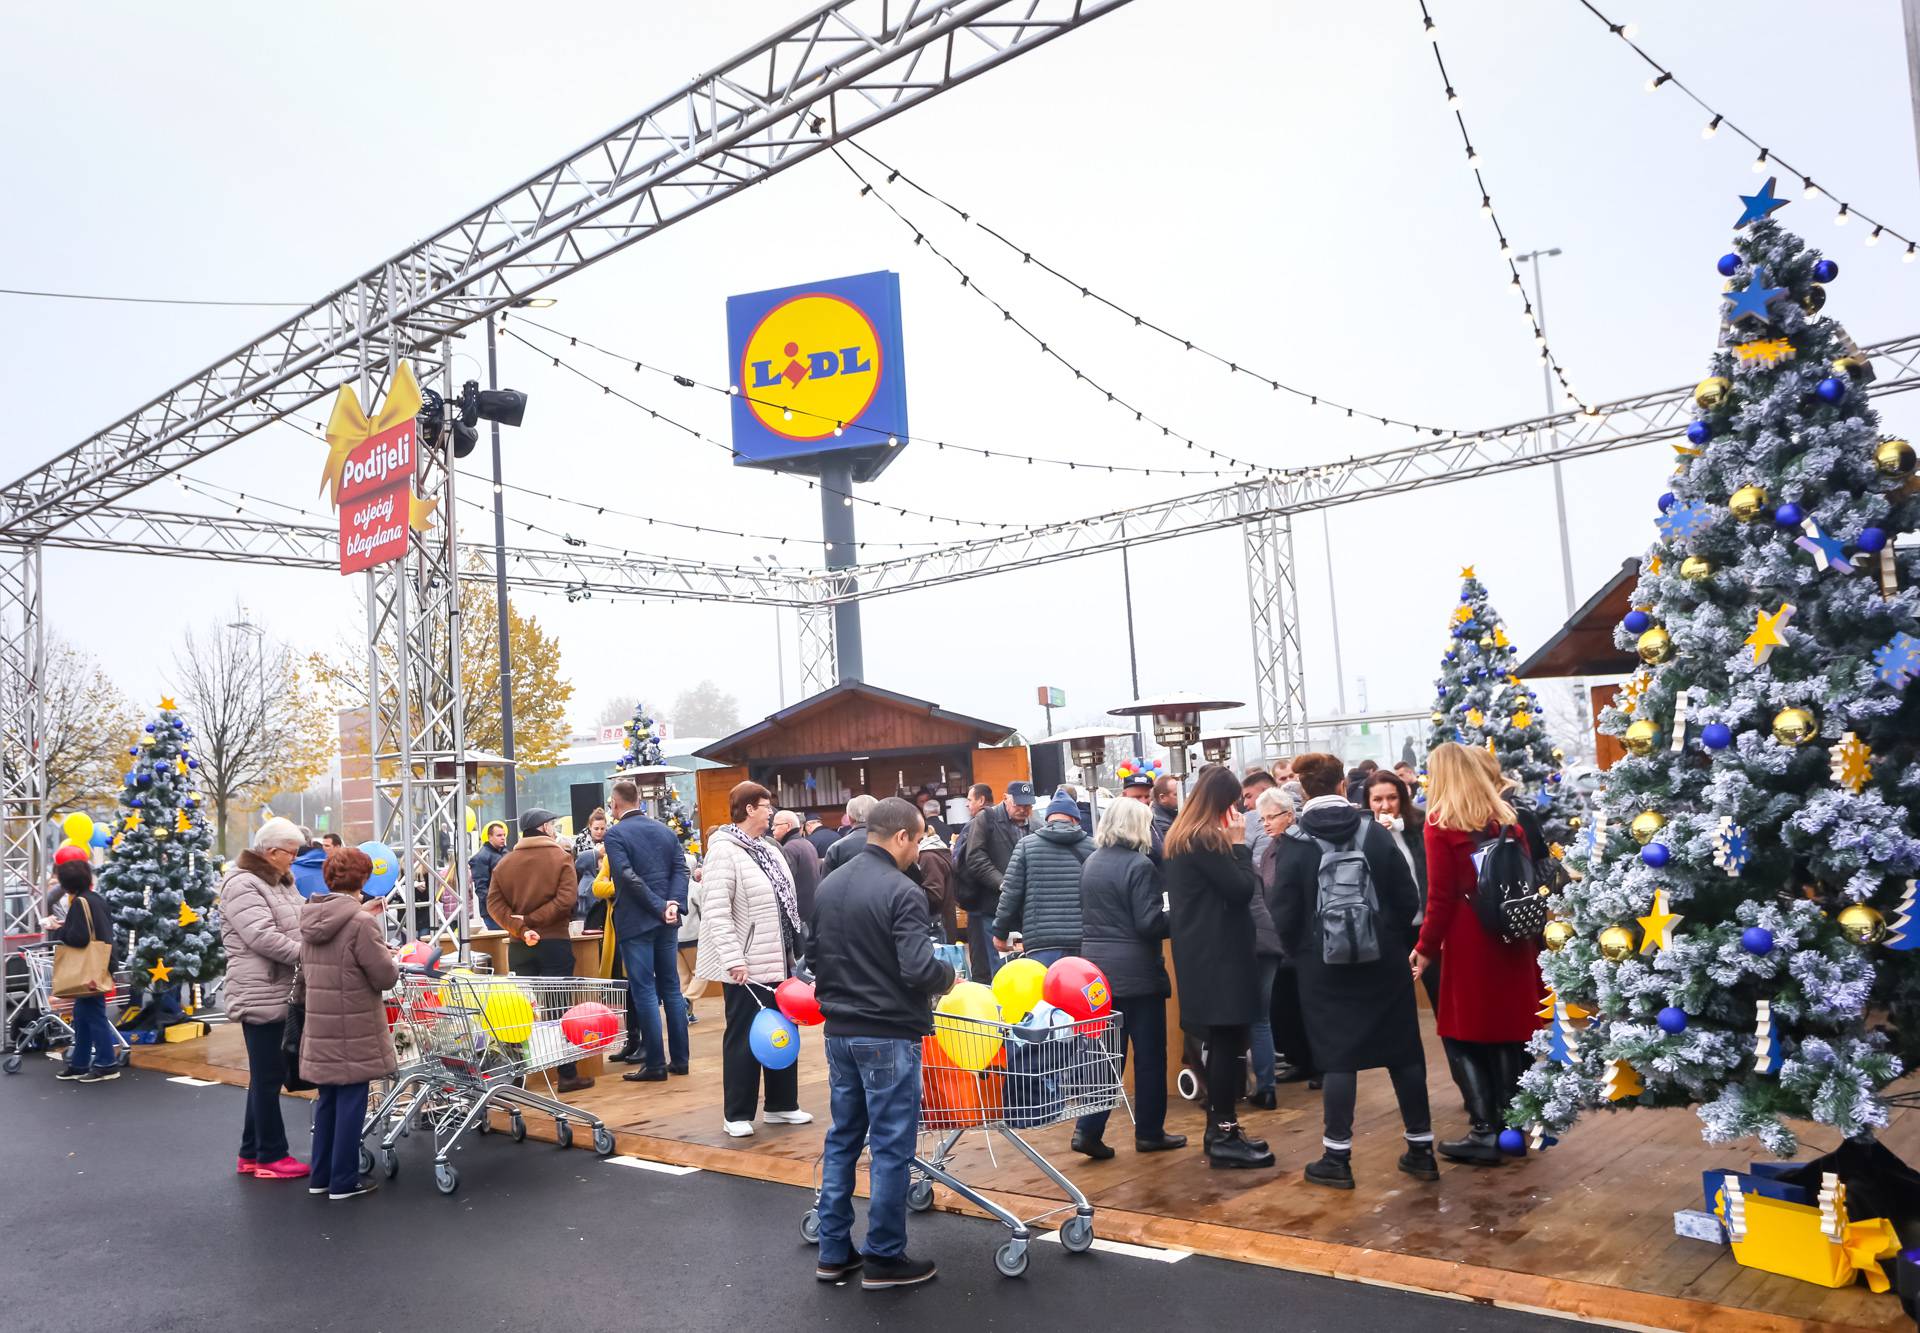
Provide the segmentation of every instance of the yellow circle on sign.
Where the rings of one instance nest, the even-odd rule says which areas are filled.
[[[797,441],[813,441],[832,436],[836,430],[857,419],[872,402],[880,382],[882,355],[875,325],[859,307],[838,296],[812,292],[789,299],[767,313],[746,340],[737,382],[757,420],[771,433]],[[875,444],[874,432],[858,431],[845,439],[848,446]]]

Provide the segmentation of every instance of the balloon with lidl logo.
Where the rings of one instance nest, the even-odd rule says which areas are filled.
[[[975,1072],[986,1068],[1003,1047],[999,1021],[999,1007],[991,989],[977,982],[962,982],[939,1001],[934,1020],[934,1034],[937,1044],[956,1067]]]
[[[486,988],[481,1010],[482,1024],[488,1034],[501,1043],[511,1045],[525,1043],[531,1036],[536,1014],[530,995],[524,988],[509,984],[495,984]]]
[[[62,821],[61,828],[69,842],[81,844],[89,843],[94,831],[94,823],[88,815],[79,811],[67,815]]]
[[[992,979],[992,992],[999,1006],[1000,1016],[1003,1021],[1016,1024],[1024,1021],[1042,999],[1047,970],[1044,964],[1030,958],[1019,958],[1006,963]]]
[[[800,1047],[800,1034],[798,1026],[787,1016],[774,1009],[762,1009],[755,1017],[749,1030],[749,1045],[751,1052],[764,1067],[771,1070],[783,1070],[790,1067],[797,1061]]]
[[[1087,959],[1076,956],[1068,956],[1055,961],[1047,971],[1044,989],[1045,999],[1077,1020],[1091,1020],[1105,1015],[1111,1010],[1112,996],[1107,980],[1098,968]]]
[[[371,840],[359,844],[358,850],[367,855],[372,863],[372,870],[361,892],[368,897],[382,897],[392,890],[399,877],[400,863],[397,854],[386,844]]]
[[[808,1026],[824,1023],[824,1017],[816,998],[814,985],[798,977],[788,977],[775,990],[775,1003],[780,1012],[799,1025]]]
[[[112,838],[111,832],[104,825],[95,825],[89,840],[91,845],[95,847],[105,847],[110,845]]]
[[[70,842],[61,846],[54,854],[53,862],[56,866],[75,860],[84,861],[89,859],[89,852],[86,847]]]
[[[594,1049],[609,1044],[620,1032],[620,1018],[612,1009],[596,1001],[584,1001],[566,1010],[561,1019],[562,1034],[568,1042],[583,1049]]]
[[[427,966],[433,957],[435,951],[434,947],[426,941],[415,941],[402,949],[397,956],[398,963],[409,966]]]

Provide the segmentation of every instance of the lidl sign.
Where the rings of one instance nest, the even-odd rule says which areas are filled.
[[[904,444],[908,432],[898,275],[883,271],[734,296],[727,301],[733,416],[733,444],[738,464],[759,466],[850,451],[885,453]]]

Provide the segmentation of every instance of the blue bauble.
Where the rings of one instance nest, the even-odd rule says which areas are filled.
[[[1627,632],[1637,635],[1645,632],[1652,625],[1651,617],[1643,610],[1635,609],[1629,611],[1623,619],[1623,625]]]
[[[129,755],[137,758],[139,751],[138,747],[130,747],[128,751]]]
[[[1839,270],[1837,263],[1830,259],[1823,258],[1815,263],[1812,270],[1813,279],[1820,283],[1830,283],[1837,277]]]
[[[148,733],[152,733],[156,730],[152,722],[145,725],[144,730]]]
[[[1758,956],[1764,956],[1771,952],[1775,944],[1773,934],[1765,928],[1754,926],[1746,929],[1741,936],[1741,944],[1748,952]]]
[[[1855,543],[1860,550],[1869,553],[1878,553],[1887,544],[1887,533],[1878,527],[1869,527],[1862,530],[1858,535]]]
[[[188,759],[188,765],[189,769],[197,769],[199,765],[198,761],[194,759]]]
[[[1662,514],[1668,512],[1676,502],[1675,496],[1670,492],[1661,494],[1657,502],[1657,507]]]
[[[1712,434],[1710,425],[1704,421],[1694,421],[1687,429],[1686,435],[1690,443],[1696,446],[1704,446],[1710,441]]]
[[[1508,1128],[1501,1131],[1498,1140],[1498,1146],[1504,1153],[1515,1156],[1524,1155],[1526,1151],[1526,1138],[1518,1129]]]
[[[1837,404],[1843,400],[1847,392],[1847,385],[1843,380],[1836,377],[1829,377],[1821,380],[1815,390],[1820,399],[1830,404]]]
[[[134,796],[129,799],[129,805],[136,808],[141,807],[143,803],[142,797]]]
[[[1562,773],[1555,772],[1549,775],[1548,783],[1555,784],[1559,784],[1562,780]]]
[[[1702,728],[1700,736],[1701,742],[1707,749],[1715,751],[1725,749],[1731,744],[1732,736],[1730,728],[1722,723],[1709,723]]]
[[[1650,842],[1641,849],[1640,858],[1645,865],[1657,869],[1666,865],[1671,857],[1671,851],[1664,843]]]
[[[1676,1035],[1685,1031],[1688,1024],[1687,1016],[1684,1011],[1676,1007],[1669,1006],[1662,1009],[1657,1016],[1658,1026],[1665,1032]]]
[[[1803,512],[1798,504],[1787,502],[1779,505],[1775,512],[1775,522],[1781,527],[1798,527],[1803,519]]]
[[[184,800],[185,807],[194,808],[197,804],[197,799],[189,794]]]
[[[1736,274],[1742,262],[1740,256],[1736,253],[1729,253],[1722,256],[1717,262],[1717,270],[1722,276],[1731,277]]]
[[[148,773],[140,773],[136,780],[138,785],[142,787],[150,785],[152,781],[152,775]]]

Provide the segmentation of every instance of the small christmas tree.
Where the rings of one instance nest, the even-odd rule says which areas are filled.
[[[664,761],[657,723],[648,712],[645,703],[637,705],[625,729],[625,749],[617,764],[618,769],[663,765]],[[694,817],[677,795],[669,787],[668,795],[658,803],[658,816],[676,835],[684,847],[694,846],[699,832]]]
[[[100,887],[125,938],[132,988],[142,1008],[154,1013],[179,1007],[173,998],[180,985],[209,982],[224,971],[225,955],[213,919],[215,872],[209,854],[211,832],[199,811],[194,778],[198,763],[189,750],[192,734],[170,698],[162,698],[159,711],[140,734],[119,800],[121,814],[100,879]]]
[[[1514,672],[1518,655],[1472,566],[1463,569],[1461,594],[1449,623],[1451,645],[1443,657],[1427,750],[1447,741],[1491,748],[1502,771],[1518,782],[1520,798],[1537,809],[1550,842],[1561,845],[1569,840],[1578,799],[1562,784],[1562,754],[1546,733],[1538,697]]]
[[[1865,391],[1872,373],[1840,326],[1819,314],[1839,267],[1772,222],[1772,182],[1746,201],[1735,252],[1722,257],[1723,346],[1695,393],[1697,408],[1628,612],[1615,637],[1645,662],[1600,722],[1627,747],[1571,860],[1579,879],[1556,901],[1542,966],[1555,993],[1593,1013],[1574,1053],[1533,1044],[1544,1060],[1525,1076],[1510,1119],[1558,1130],[1589,1106],[1696,1106],[1709,1142],[1753,1136],[1784,1157],[1797,1148],[1790,1120],[1817,1120],[1853,1138],[1888,1123],[1880,1093],[1919,1044],[1920,929],[1912,909],[1920,856],[1920,692],[1906,687],[1920,664],[1920,551],[1895,551],[1894,538],[1920,525],[1911,446],[1881,437]]]

